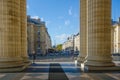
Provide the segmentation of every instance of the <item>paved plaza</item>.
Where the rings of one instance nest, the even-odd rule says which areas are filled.
[[[65,80],[120,80],[120,71],[104,72],[105,71],[101,72],[93,72],[83,73],[80,69],[75,63],[74,61],[70,62],[42,62],[36,61],[35,63],[31,64],[28,68],[21,72],[17,73],[0,73],[0,80],[51,80],[52,77],[54,79],[52,80],[56,80],[55,77],[57,77],[57,80],[62,80],[60,79]],[[59,64],[59,65],[57,65],[52,66],[54,71],[54,73],[53,71],[54,75],[51,75],[51,78],[50,75],[51,74],[53,73],[48,70],[50,70],[50,64]],[[60,68],[59,66],[60,64],[61,67],[62,70],[64,71],[62,73],[59,68]],[[118,62],[120,61],[116,62],[116,64],[120,66],[120,62]],[[63,77],[66,76],[66,78]]]

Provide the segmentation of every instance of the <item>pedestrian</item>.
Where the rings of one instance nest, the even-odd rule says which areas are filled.
[[[35,63],[36,57],[35,51],[33,51],[33,63]]]

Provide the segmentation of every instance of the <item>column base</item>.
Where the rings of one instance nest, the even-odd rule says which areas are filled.
[[[81,66],[81,62],[82,63],[85,61],[85,57],[79,57],[79,55],[77,59],[77,63],[80,67]]]
[[[24,63],[29,63],[30,62],[28,57],[22,57]]]
[[[4,72],[2,73],[6,72],[8,73],[9,72],[20,72],[27,68],[31,63],[27,63],[29,64],[24,64],[24,66],[11,67],[5,68],[0,68],[0,72]]]
[[[20,67],[16,67],[6,68],[0,68],[0,72],[19,72],[24,70],[26,68],[23,66],[18,66]]]
[[[29,66],[30,64],[30,62],[25,64],[24,64],[23,60],[19,57],[15,57],[17,58],[0,58],[0,72],[18,72],[23,70]]]
[[[84,72],[97,71],[102,71],[100,72],[109,71],[116,71],[120,70],[120,66],[89,66],[84,64],[86,63],[81,63],[81,70]]]

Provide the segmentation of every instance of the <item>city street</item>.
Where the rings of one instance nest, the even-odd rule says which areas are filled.
[[[0,80],[120,80],[120,6],[120,0],[0,0]]]
[[[71,62],[75,60],[77,56],[78,55],[74,55],[74,56],[69,54],[69,55],[66,54],[62,55],[60,54],[56,55],[53,53],[52,55],[40,56],[36,56],[36,61],[39,62],[65,62],[63,61],[67,62]],[[32,61],[33,59],[33,57],[31,55],[29,59]]]

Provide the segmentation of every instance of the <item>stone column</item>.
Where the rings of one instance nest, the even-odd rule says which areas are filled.
[[[22,50],[21,54],[22,58],[23,58],[24,62],[28,62],[28,58],[27,49],[27,20],[26,7],[26,0],[20,0],[20,20],[21,26],[20,24],[21,28],[21,52]]]
[[[80,63],[84,62],[85,58],[87,54],[87,0],[80,0],[80,53],[78,57],[78,64],[80,64]]]
[[[83,63],[85,64],[81,64],[81,66],[89,70],[108,70],[112,68],[113,69],[112,67],[115,66],[113,62],[112,63],[111,52],[111,0],[87,0],[88,2],[87,1],[88,14],[87,12],[88,18],[87,16],[88,20],[88,23],[87,21],[88,25],[88,54],[85,62]]]
[[[20,50],[21,45],[20,42],[21,44],[20,36],[21,38],[20,33],[21,35],[20,30],[20,0],[0,0],[0,72],[18,71],[24,70],[23,69],[23,61],[21,57],[21,48]]]

